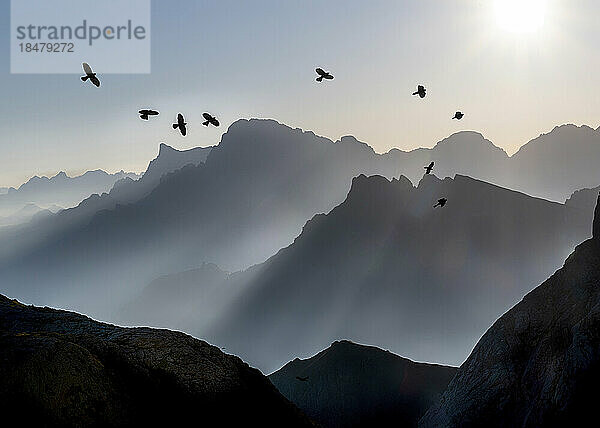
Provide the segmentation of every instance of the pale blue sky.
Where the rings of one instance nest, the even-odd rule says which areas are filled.
[[[63,169],[72,175],[90,169],[141,171],[156,154],[161,140],[179,149],[216,144],[231,122],[241,117],[267,117],[335,139],[350,133],[382,153],[394,147],[405,149],[431,145],[453,132],[464,129],[476,129],[510,153],[530,139],[564,122],[600,126],[600,58],[598,54],[600,2],[589,0],[547,0],[544,26],[531,34],[512,33],[498,26],[493,0],[285,1],[227,1],[155,0],[152,4],[152,75],[103,75],[101,89],[82,86],[78,75],[9,75],[9,0],[0,0],[0,94],[0,186],[20,184],[31,175],[51,175]],[[186,114],[191,130],[185,139],[169,127],[178,110]],[[135,116],[138,108],[155,107],[162,112],[158,119],[145,124]],[[201,127],[201,114],[206,110],[218,115],[223,125],[218,129]],[[319,86],[315,81],[315,65],[332,71],[336,80]],[[420,82],[428,86],[428,96],[424,101],[409,95]],[[458,108],[467,113],[462,122],[449,120]],[[101,64],[94,67],[101,75]]]

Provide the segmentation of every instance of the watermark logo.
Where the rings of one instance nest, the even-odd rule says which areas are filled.
[[[82,62],[90,63],[98,73],[151,73],[150,0],[105,0],[94,2],[85,2],[69,0],[11,0],[11,73],[32,73],[37,74],[60,73],[80,73]]]

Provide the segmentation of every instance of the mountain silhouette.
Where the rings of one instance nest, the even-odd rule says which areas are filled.
[[[109,174],[101,170],[95,170],[76,177],[70,177],[63,171],[52,177],[33,177],[18,188],[9,188],[5,194],[0,194],[0,217],[5,217],[14,214],[29,204],[34,204],[42,208],[50,208],[54,205],[67,208],[75,206],[94,193],[101,193],[109,191],[117,181],[127,178],[137,179],[139,175],[121,171],[114,174]]]
[[[340,336],[364,343],[375,343],[412,359],[458,365],[464,360],[479,337],[494,320],[558,267],[577,242],[589,236],[590,212],[578,208],[577,203],[587,206],[595,195],[585,192],[568,204],[549,202],[463,176],[442,180],[428,174],[415,189],[407,178],[391,181],[379,176],[355,178],[346,200],[327,215],[317,215],[307,223],[297,239],[266,262],[230,278],[224,290],[239,292],[229,305],[217,310],[222,314],[207,331],[192,319],[184,330],[210,338],[268,372],[303,352],[315,352]],[[431,208],[441,193],[452,201],[441,210]]]
[[[556,273],[528,294],[515,306],[494,323],[481,339],[448,387],[439,403],[430,408],[420,422],[420,427],[505,427],[509,426],[536,427],[588,426],[596,417],[596,401],[600,372],[600,288],[600,200],[599,196],[593,226],[593,237],[579,245]]]
[[[466,175],[511,189],[521,191],[530,195],[555,201],[562,202],[578,189],[598,186],[600,182],[600,172],[596,167],[600,158],[600,131],[586,126],[565,125],[556,127],[550,132],[542,135],[522,146],[520,150],[511,156],[478,133],[471,131],[458,132],[440,141],[431,149],[421,148],[406,152],[393,149],[388,153],[398,159],[400,172],[416,184],[423,174],[422,166],[435,160],[435,174],[442,178],[459,174]]]
[[[268,377],[283,395],[296,405],[308,416],[326,428],[348,427],[415,426],[419,419],[432,404],[437,401],[456,372],[456,368],[431,364],[417,363],[372,346],[359,345],[346,340],[334,342],[331,346],[310,358],[301,360],[296,358]],[[296,376],[310,377],[306,382],[297,382]]]
[[[507,179],[506,184],[522,190],[527,189],[530,194],[554,200],[564,200],[566,196],[581,188],[598,186],[600,182],[600,172],[597,167],[597,161],[600,156],[600,132],[587,126],[563,125],[554,128],[550,133],[544,134],[524,145],[511,157],[511,173],[515,174],[512,181]],[[516,181],[522,182],[519,186]]]
[[[148,167],[144,174],[145,180],[151,180],[150,187],[155,187],[159,182],[161,177],[166,174],[177,170],[189,164],[196,165],[205,162],[209,154],[213,147],[199,147],[181,151],[173,148],[162,142],[159,147],[159,153],[156,159],[150,162]]]
[[[217,147],[197,152],[210,152],[204,162],[186,164],[196,150],[177,155],[174,169],[166,174],[161,166],[154,174],[152,164],[141,180],[120,180],[107,195],[93,195],[74,208],[31,225],[0,231],[0,279],[4,291],[28,301],[74,308],[108,319],[115,314],[115,308],[135,298],[144,287],[159,276],[195,269],[205,262],[214,263],[227,271],[234,272],[262,262],[291,243],[301,233],[303,225],[316,214],[327,212],[345,200],[354,177],[360,174],[396,177],[403,173],[416,183],[424,174],[423,166],[435,161],[435,174],[441,177],[461,173],[476,177],[491,177],[498,182],[515,182],[521,177],[548,174],[548,186],[540,190],[558,188],[552,171],[523,163],[518,170],[511,170],[512,158],[478,133],[468,131],[455,134],[430,149],[419,149],[408,152],[393,150],[385,154],[377,154],[367,145],[348,135],[335,142],[270,120],[238,120],[230,126]],[[571,150],[593,145],[598,134],[583,127],[566,126],[554,130],[543,138],[553,140],[572,138]],[[575,188],[588,187],[577,183],[593,182],[596,170],[576,170],[568,185]],[[450,206],[459,209],[461,201],[441,188],[428,209],[443,195],[451,202],[439,212],[447,216]],[[529,268],[545,275],[562,254],[555,254]],[[518,229],[514,212],[510,211],[503,227]],[[575,241],[571,231],[561,247],[568,251]],[[339,336],[333,336],[310,349],[316,352]],[[171,158],[167,146],[161,146],[160,161]],[[537,150],[552,150],[554,145],[530,143]],[[516,239],[502,248],[511,254],[510,245],[526,245]],[[470,211],[477,213],[480,208],[465,200]],[[527,279],[533,284],[544,277],[536,276]],[[386,203],[382,201],[378,210],[389,211]],[[290,359],[299,349],[281,358]],[[460,363],[456,355],[447,361]],[[571,194],[561,193],[562,201]],[[521,262],[514,260],[511,269]],[[447,234],[440,229],[438,237]],[[507,298],[507,306],[515,301]],[[431,273],[440,276],[433,267]]]
[[[113,310],[116,293],[126,300],[157,276],[196,268],[203,262],[211,262],[228,271],[235,271],[263,261],[293,240],[307,220],[317,213],[330,210],[345,198],[354,176],[363,172],[391,177],[398,174],[397,167],[385,156],[376,154],[371,147],[351,137],[344,137],[336,142],[268,120],[240,120],[231,125],[219,144],[211,150],[204,164],[186,166],[162,177],[157,186],[143,198],[133,203],[116,203],[73,227],[67,227],[40,245],[33,245],[0,265],[0,275],[8,290],[29,301],[54,304],[74,308],[100,316],[108,314],[94,311],[104,303],[104,309]],[[88,205],[94,205],[95,199],[83,202],[75,211],[85,210]],[[77,305],[91,303],[97,308]],[[61,301],[55,300],[60,289]]]
[[[222,353],[218,348],[179,332],[146,328],[124,328],[98,322],[76,313],[28,306],[0,295],[0,409],[6,426],[44,426],[53,427],[98,426],[183,426],[194,420],[210,426],[281,426],[308,427],[314,425],[275,389],[268,379],[236,357]]]
[[[11,215],[4,217],[0,217],[0,226],[10,226],[29,221],[35,217],[40,218],[46,216],[51,215],[64,209],[54,204],[50,205],[47,209],[42,208],[33,203],[29,203],[24,206],[19,210]]]
[[[11,242],[11,245],[0,249],[0,259],[24,252],[32,248],[41,248],[53,242],[63,239],[64,234],[71,230],[78,230],[86,224],[90,222],[95,214],[102,211],[115,209],[119,205],[129,204],[138,201],[148,194],[159,184],[162,177],[187,165],[197,165],[205,161],[212,147],[200,147],[182,151],[177,150],[161,142],[158,156],[150,162],[147,169],[141,177],[126,177],[118,180],[107,189],[108,193],[99,191],[83,200],[76,207],[64,210],[57,216],[36,217],[34,223],[15,228],[0,230],[0,242]],[[59,211],[50,206],[53,212]],[[11,219],[12,224],[16,223]],[[23,221],[22,217],[19,222]]]

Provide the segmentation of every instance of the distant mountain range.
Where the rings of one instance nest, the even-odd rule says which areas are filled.
[[[563,267],[547,280],[524,297],[522,301],[504,315],[485,333],[446,390],[440,402],[433,406],[421,420],[419,426],[436,428],[453,427],[547,427],[592,426],[597,417],[596,407],[600,377],[600,200],[599,196],[593,227],[593,238],[579,245],[567,259]]]
[[[123,328],[97,322],[76,313],[28,306],[0,295],[0,410],[4,426],[34,426],[57,427],[96,426],[108,427],[127,426],[187,426],[194,420],[196,425],[213,426],[309,427],[315,425],[280,394],[258,370],[251,368],[236,357],[224,354],[218,348],[179,332],[141,328]]]
[[[261,262],[292,241],[307,220],[316,213],[328,211],[345,198],[353,177],[361,173],[381,173],[390,177],[398,173],[397,168],[387,162],[387,157],[376,154],[370,147],[351,138],[342,138],[337,144],[308,132],[293,129],[269,120],[241,120],[231,126],[219,145],[213,148],[203,164],[186,166],[163,177],[151,192],[136,202],[115,202],[110,194],[121,192],[118,184],[108,196],[88,199],[77,208],[60,214],[54,222],[5,234],[6,238],[26,243],[17,248],[10,247],[0,262],[0,277],[8,284],[17,284],[18,295],[28,300],[79,308],[87,313],[107,314],[95,311],[102,304],[104,309],[114,307],[114,299],[119,293],[124,298],[160,275],[195,268],[205,262],[213,262],[227,270],[233,271]],[[98,211],[104,200],[116,205]],[[61,290],[61,301],[54,300],[56,290]],[[97,307],[79,306],[80,303],[91,303]],[[37,281],[43,277],[43,285]]]
[[[478,133],[470,131],[459,132],[439,142],[431,149],[416,149],[406,153],[394,149],[388,153],[397,157],[401,172],[415,184],[423,174],[422,166],[435,160],[435,174],[440,177],[452,177],[455,173],[469,176],[545,199],[562,202],[578,189],[600,186],[600,172],[597,167],[600,156],[600,130],[586,126],[562,125],[554,128],[551,132],[544,134],[522,146],[515,154],[509,157],[504,151]]]
[[[456,372],[456,368],[422,363],[417,363],[375,347],[360,345],[345,340],[334,342],[331,346],[312,357],[304,360],[295,359],[268,377],[281,393],[300,408],[305,414],[326,428],[389,427],[393,426],[408,427],[416,426],[419,419],[431,405],[438,401],[442,393]]]
[[[118,205],[133,203],[148,195],[160,182],[162,177],[187,165],[197,165],[202,163],[210,153],[211,147],[202,147],[181,151],[175,149],[161,142],[158,156],[150,162],[146,172],[139,178],[125,177],[116,181],[108,193],[95,193],[85,199],[75,208],[63,210],[60,216],[44,217],[36,217],[34,223],[6,230],[0,230],[0,241],[10,241],[12,245],[0,250],[0,260],[14,254],[45,245],[49,242],[62,239],[64,233],[70,230],[76,230],[89,223],[96,213],[107,210],[115,209]],[[19,217],[19,222],[14,222],[14,216],[9,216],[6,222],[12,224],[22,223],[32,219]]]
[[[213,263],[228,271],[237,271],[262,262],[294,241],[310,217],[328,212],[345,200],[355,176],[377,174],[390,179],[405,173],[416,183],[423,173],[423,165],[435,160],[434,175],[463,173],[493,182],[517,182],[537,194],[558,189],[563,200],[574,189],[600,184],[599,171],[587,167],[598,145],[598,132],[586,127],[562,126],[528,144],[520,154],[511,157],[475,132],[459,132],[431,148],[404,152],[394,150],[382,155],[350,136],[336,142],[268,120],[251,119],[234,122],[216,147],[179,152],[162,145],[158,157],[140,180],[119,180],[109,194],[87,198],[77,207],[27,225],[0,231],[0,280],[5,291],[28,301],[71,307],[111,320],[119,303],[135,300],[142,288],[159,276],[196,269],[204,263]],[[526,285],[542,279],[585,234],[583,225],[590,214],[572,201],[564,206],[521,196],[504,200],[495,186],[453,186],[448,183],[466,183],[470,180],[459,174],[454,181],[426,180],[420,185],[414,208],[400,208],[413,200],[398,195],[411,193],[412,184],[406,179],[368,189],[385,198],[371,202],[369,195],[357,198],[366,202],[353,205],[357,192],[337,212],[349,209],[338,222],[350,221],[345,231],[327,221],[327,227],[314,228],[324,219],[320,215],[307,225],[311,238],[301,237],[323,255],[311,259],[323,277],[310,278],[311,270],[296,272],[292,266],[308,257],[297,244],[282,253],[295,255],[284,263],[281,255],[274,259],[281,268],[281,293],[293,295],[304,282],[342,281],[349,275],[344,303],[357,298],[371,275],[381,281],[381,290],[398,290],[394,275],[425,290],[421,301],[449,276],[449,283],[473,286],[484,279],[488,268],[510,286],[494,291],[489,285],[466,300],[478,302],[481,318],[463,337],[443,348],[451,350],[440,361],[459,363],[487,323],[529,290]],[[237,273],[227,283],[227,292],[215,298],[223,305],[247,283],[251,274]],[[317,352],[337,337],[322,329],[319,337],[302,351]],[[270,288],[259,267],[249,270],[256,278],[243,294]],[[554,170],[535,163],[527,153],[537,151],[539,155],[558,159]],[[443,210],[431,211],[431,199],[448,190],[450,202]],[[276,361],[283,362],[303,349],[281,346]],[[359,340],[372,333],[348,325],[348,330],[360,331],[359,337],[345,336],[362,342],[385,343],[379,340]],[[432,337],[414,354],[393,348],[398,352],[416,359],[434,341]],[[543,229],[545,222],[565,232],[549,238]],[[386,252],[389,246],[407,266],[402,276],[398,261]],[[403,244],[397,233],[404,233],[422,244]],[[487,248],[483,237],[493,237],[498,248]],[[327,260],[342,273],[328,271],[320,260]],[[546,243],[564,252],[545,255]],[[560,150],[566,144],[572,152],[568,161]],[[522,231],[521,221],[531,225],[533,232]],[[430,319],[423,325],[436,329],[438,324]],[[458,236],[446,228],[454,221]],[[488,251],[480,260],[477,245]],[[539,247],[543,255],[539,260],[532,257]],[[381,252],[379,261],[372,259],[374,250]],[[367,219],[377,225],[372,235]],[[472,268],[464,265],[467,255],[471,258]],[[260,316],[272,317],[273,307]],[[455,318],[466,318],[469,307]],[[343,245],[355,253],[344,254]],[[498,300],[486,293],[499,293]],[[351,241],[355,235],[364,241]],[[443,220],[451,212],[451,220]]]
[[[39,218],[42,216],[47,216],[59,212],[64,208],[56,205],[51,205],[47,208],[42,208],[32,203],[28,203],[19,210],[11,215],[4,217],[0,217],[0,226],[8,226],[15,225],[32,220],[35,217]]]
[[[8,188],[5,193],[0,193],[0,217],[16,216],[25,206],[32,204],[36,205],[43,209],[55,206],[66,208],[75,206],[92,194],[108,192],[116,182],[122,179],[137,179],[138,175],[134,173],[127,173],[123,171],[113,174],[109,174],[101,170],[89,171],[82,175],[74,177],[67,176],[65,172],[61,172],[51,178],[35,176],[18,188]],[[30,220],[26,216],[23,221]]]

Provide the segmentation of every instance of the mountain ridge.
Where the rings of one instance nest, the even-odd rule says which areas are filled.
[[[0,295],[0,357],[4,363],[0,367],[0,407],[5,421],[21,425],[68,426],[156,426],[166,424],[185,424],[200,418],[204,423],[231,426],[249,423],[261,426],[314,426],[311,422],[279,393],[262,374],[234,356],[224,354],[214,346],[179,332],[144,328],[125,328],[98,322],[82,315],[66,311],[28,306]]]

